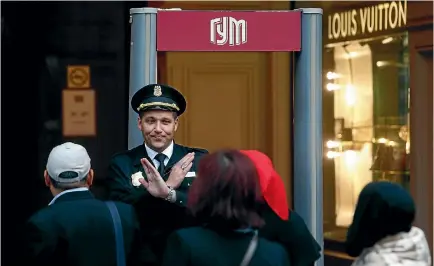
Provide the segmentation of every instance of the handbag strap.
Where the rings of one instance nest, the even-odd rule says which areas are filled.
[[[122,225],[121,220],[116,206],[113,201],[108,201],[106,202],[105,202],[111,214],[114,226],[115,237],[116,245],[116,256],[117,266],[126,266],[125,257],[124,242],[122,229]]]
[[[257,248],[258,242],[258,232],[254,230],[254,234],[250,242],[246,252],[240,266],[248,266]]]

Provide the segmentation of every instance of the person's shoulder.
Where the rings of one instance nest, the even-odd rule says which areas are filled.
[[[189,147],[190,152],[195,152],[195,154],[200,154],[204,155],[209,154],[209,151],[205,149],[196,147]]]
[[[296,211],[292,210],[290,210],[290,212],[289,221],[297,223],[300,223],[305,224],[304,220],[303,219]]]
[[[289,210],[289,216],[288,220],[284,220],[279,217],[275,212],[271,210],[271,208],[267,205],[262,209],[262,213],[266,222],[265,230],[266,229],[279,229],[285,228],[289,226],[292,227],[305,229],[306,225],[303,219],[298,213],[293,210]],[[266,225],[268,224],[269,226]]]
[[[265,226],[260,229],[260,233],[264,235],[270,235],[281,234],[281,231],[285,231],[285,228],[288,226],[289,222],[288,220],[284,220],[279,217],[269,206],[268,204],[262,204],[260,207],[261,216],[262,216],[265,222]],[[291,217],[292,213],[290,210],[290,215]]]
[[[208,234],[207,231],[209,231],[201,226],[195,226],[193,227],[182,228],[173,232],[173,235],[176,236],[184,241],[189,242],[193,240],[197,240],[199,238],[206,238]]]
[[[140,151],[142,149],[142,145],[140,145],[131,149],[118,152],[112,155],[111,159],[111,163],[120,163],[127,162],[133,160]]]
[[[131,219],[135,219],[137,218],[135,209],[134,208],[132,205],[124,202],[118,201],[112,201],[115,205],[118,210],[120,215],[126,217],[130,217]],[[105,203],[107,203],[106,201]]]
[[[259,241],[258,242],[263,246],[267,248],[279,250],[284,250],[284,248],[280,243],[273,241],[267,239],[263,237],[258,237]]]
[[[260,237],[259,240],[259,244],[262,248],[263,249],[262,251],[267,253],[270,257],[274,257],[278,258],[279,257],[284,256],[288,257],[289,255],[283,245],[277,242],[268,240],[264,238]]]
[[[200,233],[202,233],[205,229],[203,227],[199,226],[195,226],[193,227],[188,227],[179,229],[175,231],[176,234],[180,236],[187,236],[191,234]]]
[[[134,207],[131,205],[127,203],[119,201],[112,201],[116,206],[117,208],[122,209],[129,210],[134,212]]]
[[[191,147],[185,146],[178,144],[175,143],[175,145],[179,147],[179,148],[184,150],[186,153],[195,152],[196,156],[198,154],[207,154],[209,153],[208,150],[202,148],[196,147]]]
[[[38,227],[43,226],[48,222],[50,222],[54,219],[52,219],[53,214],[53,210],[52,206],[48,206],[41,209],[39,210],[32,215],[27,221],[28,224],[31,224]]]
[[[297,235],[297,237],[304,237],[313,239],[313,237],[308,228],[306,223],[302,217],[295,211],[291,210],[293,211],[290,211],[290,215],[288,221],[286,221],[287,226],[292,228],[292,233]]]

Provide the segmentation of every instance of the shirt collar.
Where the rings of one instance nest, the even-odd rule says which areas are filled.
[[[52,205],[59,197],[67,193],[74,192],[84,191],[88,191],[89,189],[86,187],[79,187],[81,188],[77,188],[65,190],[55,196],[48,205]]]
[[[166,155],[168,159],[170,159],[173,153],[174,146],[173,139],[170,144],[162,153]],[[150,148],[150,146],[149,148],[145,142],[145,148],[147,153],[149,157],[149,158],[153,160],[158,153]]]

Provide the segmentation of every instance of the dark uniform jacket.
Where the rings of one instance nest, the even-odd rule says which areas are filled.
[[[259,235],[269,240],[277,242],[283,245],[287,251],[290,257],[291,265],[296,266],[309,266],[314,265],[314,262],[320,258],[321,253],[321,248],[310,232],[302,218],[294,211],[290,211],[289,219],[287,221],[282,219],[274,213],[265,203],[261,208],[261,214],[266,224],[259,230]]]
[[[167,246],[162,265],[163,266],[240,266],[254,233],[227,232],[225,233],[215,231],[204,227],[192,227],[179,230],[173,233],[168,240]],[[290,266],[288,255],[285,250],[280,244],[269,241],[263,238],[259,238],[257,248],[250,262],[249,266]]]
[[[294,211],[290,210],[290,215],[288,220],[282,220],[267,204],[258,205],[258,211],[263,218],[265,225],[259,229],[259,236],[271,241],[279,243],[285,248],[292,266],[310,266],[314,265],[315,261],[319,259],[321,255],[321,248],[310,232],[302,218]],[[193,227],[201,224],[189,213],[188,223],[188,227]]]
[[[24,230],[25,241],[23,250],[22,265],[67,266],[116,266],[116,246],[113,221],[109,210],[103,201],[95,199],[90,191],[76,191],[63,194],[51,205],[39,211],[30,218]],[[138,222],[133,207],[124,203],[115,202],[123,227],[124,242],[127,265],[143,265],[143,262],[139,261],[140,253],[142,249]]]
[[[109,168],[109,173],[106,180],[106,184],[110,199],[122,201],[133,205],[137,212],[142,230],[144,239],[149,242],[156,260],[155,265],[159,265],[161,260],[168,235],[173,231],[184,226],[185,208],[187,201],[187,193],[189,188],[195,177],[186,177],[176,191],[176,203],[171,203],[162,199],[153,197],[143,186],[135,187],[132,184],[131,176],[140,170],[145,177],[145,173],[140,161],[142,158],[146,158],[152,163],[152,158],[149,158],[144,144],[130,150],[116,154],[112,159]],[[208,153],[206,150],[182,146],[174,143],[173,153],[169,161],[165,167],[167,174],[163,176],[164,181],[168,178],[172,167],[186,155],[191,152],[195,152],[195,157],[190,172],[196,172],[199,160],[204,155]]]

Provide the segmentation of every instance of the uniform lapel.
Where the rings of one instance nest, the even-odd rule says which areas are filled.
[[[143,167],[141,163],[141,159],[144,158],[146,158],[155,168],[155,166],[152,159],[149,157],[146,151],[144,144],[142,144],[136,151],[135,155],[134,153],[133,165],[136,172],[141,171],[143,176],[146,177],[146,175]]]
[[[166,169],[170,169],[185,156],[181,147],[181,146],[174,143],[173,153],[170,159],[169,160],[168,164],[166,165]]]
[[[165,173],[163,177],[164,180],[167,180],[174,165],[182,159],[185,155],[181,146],[174,143],[174,146],[172,155],[167,164],[165,169]]]

